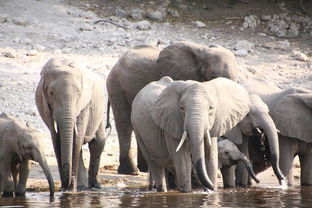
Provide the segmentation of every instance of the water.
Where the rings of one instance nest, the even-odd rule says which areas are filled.
[[[297,187],[293,188],[267,187],[254,187],[246,189],[239,188],[237,189],[220,189],[216,192],[210,193],[206,193],[198,191],[193,193],[187,194],[175,192],[159,193],[148,191],[144,189],[135,188],[131,189],[123,189],[105,188],[100,191],[92,191],[76,193],[74,194],[57,192],[54,201],[50,203],[49,192],[27,192],[26,197],[12,198],[0,198],[0,207],[37,207],[41,208],[50,207],[61,207],[72,208],[77,207],[81,208],[86,207],[90,207],[94,208],[101,207],[149,207],[153,208],[164,207],[177,207],[181,208],[186,207],[257,207],[269,207],[273,208],[284,207],[312,207],[312,187]]]

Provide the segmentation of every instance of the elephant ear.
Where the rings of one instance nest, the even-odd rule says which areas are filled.
[[[311,126],[312,122],[312,93],[300,93],[296,94],[287,95],[276,103],[270,113],[275,123],[277,128],[280,132],[280,134],[284,136],[296,138],[305,142],[312,142],[312,130]]]
[[[169,76],[175,80],[193,80],[202,81],[201,78],[200,69],[201,65],[198,58],[203,52],[206,46],[202,46],[194,43],[188,42],[178,42],[163,49],[160,53],[157,62],[157,66],[161,73],[161,77],[165,76]]]
[[[191,81],[175,81],[168,85],[160,94],[158,98],[151,109],[151,114],[152,118],[157,125],[173,136],[177,138],[181,138],[183,133],[184,127],[183,128],[184,123],[184,119],[181,114],[179,108],[179,102],[181,95],[181,93],[185,87],[191,83]]]
[[[250,102],[249,95],[245,88],[238,84],[233,81],[226,78],[221,78],[221,77],[205,83],[211,89],[215,90],[214,96],[216,97],[216,109],[215,118],[214,122],[210,131],[211,136],[218,137],[223,135],[229,131],[235,126],[247,115],[250,110],[251,105]]]

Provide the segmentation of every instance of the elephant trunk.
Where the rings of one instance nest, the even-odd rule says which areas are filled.
[[[241,160],[247,169],[248,172],[251,177],[252,178],[253,178],[256,183],[259,183],[260,182],[258,178],[256,176],[248,159],[245,155],[241,154],[240,155],[239,160]]]
[[[49,184],[50,196],[51,197],[55,196],[54,195],[54,189],[55,191],[54,185],[54,181],[51,173],[50,170],[46,161],[45,155],[39,151],[38,152],[37,154],[34,154],[34,160],[38,162],[44,173],[47,179]]]
[[[66,189],[69,189],[70,183],[71,185],[72,175],[72,167],[73,147],[74,126],[74,120],[72,115],[71,117],[69,113],[66,116],[62,117],[61,121],[59,122],[60,130],[61,150],[61,165],[62,169],[61,176],[62,187]]]
[[[269,144],[270,150],[270,158],[273,170],[281,185],[282,180],[285,180],[285,178],[281,171],[279,167],[279,146],[278,135],[276,127],[272,119],[268,116],[264,116],[263,118],[262,116],[262,124],[260,124],[262,128],[267,136]]]
[[[205,123],[200,120],[196,119],[189,123],[192,123],[192,125],[188,131],[192,158],[193,165],[195,166],[196,173],[198,178],[204,187],[205,187],[211,190],[214,190],[214,186],[212,182],[207,173],[206,165],[205,160],[205,152],[204,139],[205,127],[201,124]]]

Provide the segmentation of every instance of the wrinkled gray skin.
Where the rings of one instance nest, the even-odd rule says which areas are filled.
[[[204,187],[212,190],[216,188],[218,161],[217,144],[216,137],[222,135],[236,125],[239,121],[245,117],[249,110],[250,104],[248,93],[243,87],[228,79],[224,78],[218,78],[211,81],[202,83],[194,81],[174,81],[168,77],[164,77],[160,81],[152,82],[141,90],[133,101],[131,119],[138,144],[147,163],[156,185],[157,191],[166,191],[166,184],[164,174],[164,168],[174,169],[176,174],[177,187],[180,192],[191,192],[191,173],[192,163],[196,170],[197,176]],[[180,150],[176,152],[178,146],[182,137],[186,139]]]
[[[109,74],[107,80],[107,88],[109,97],[109,101],[112,107],[117,132],[119,140],[120,154],[119,160],[120,164],[118,168],[118,173],[129,174],[137,174],[138,170],[129,151],[130,149],[131,134],[133,129],[130,121],[131,107],[134,98],[139,91],[150,82],[158,80],[164,76],[169,76],[175,80],[188,80],[207,81],[217,77],[225,77],[236,81],[239,70],[234,55],[228,50],[222,47],[209,47],[189,42],[179,42],[165,48],[160,53],[160,49],[152,46],[144,45],[134,47],[122,55]],[[147,169],[143,159],[139,153],[138,158],[138,166],[141,171],[146,171]]]
[[[63,190],[76,191],[77,185],[82,188],[91,187],[100,187],[97,177],[99,168],[100,158],[102,152],[105,144],[105,139],[103,122],[104,110],[104,91],[102,79],[97,75],[80,68],[79,66],[69,60],[53,58],[46,63],[41,72],[41,79],[36,90],[36,103],[40,115],[50,131],[57,160]],[[82,145],[87,143],[89,144],[90,156],[90,161],[88,175],[82,159]]]
[[[33,160],[39,163],[48,181],[50,190],[50,196],[53,197],[54,193],[54,183],[52,175],[49,169],[43,149],[40,143],[42,136],[39,132],[28,126],[23,121],[5,114],[1,114],[0,117],[0,194],[2,191],[2,197],[13,197],[15,192],[15,196],[24,196],[27,181],[30,168],[30,160]]]
[[[269,149],[270,153],[267,157],[267,162],[271,162],[274,172],[280,183],[284,178],[279,166],[279,152],[278,131],[269,113],[268,107],[261,99],[258,95],[252,94],[250,93],[251,108],[248,114],[238,125],[225,135],[225,137],[236,144],[241,152],[243,152],[250,160],[252,162],[255,160],[260,161],[265,159],[259,159],[251,158],[250,154],[261,149],[260,140],[262,138],[258,138],[258,146],[254,147],[257,149],[251,149],[249,144],[252,136],[255,136],[259,134],[258,131],[263,132],[267,137],[267,141],[269,145]],[[246,187],[248,184],[248,174],[245,168],[241,164],[236,168],[236,172],[237,177],[235,179],[234,172],[235,168],[223,168],[221,171],[225,179],[224,184],[227,187],[233,187],[237,186],[242,187]]]
[[[219,165],[218,165],[221,170],[222,174],[225,171],[222,171],[225,168],[235,168],[232,166],[236,165],[240,161],[243,163],[249,174],[257,183],[261,182],[256,178],[255,173],[254,173],[250,162],[246,155],[239,151],[239,150],[236,145],[229,140],[221,138],[218,138],[218,155]],[[224,175],[223,174],[224,188],[229,188],[229,182],[226,180],[230,180],[235,181],[235,179],[228,178],[228,176]]]
[[[288,176],[288,185],[293,185],[293,179],[291,170],[293,163],[294,156],[298,155],[300,160],[301,172],[300,180],[302,185],[312,186],[312,130],[311,126],[312,120],[312,91],[307,89],[297,88],[291,88],[286,90],[282,90],[270,84],[263,80],[253,78],[245,82],[245,86],[248,91],[259,95],[269,108],[271,117],[274,121],[276,126],[279,131],[279,138],[280,160],[279,165],[284,175]],[[259,162],[253,166],[256,173],[263,171],[267,168],[263,162]]]

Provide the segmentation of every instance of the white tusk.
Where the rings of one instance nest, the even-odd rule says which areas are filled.
[[[262,132],[259,127],[255,127],[255,128],[258,133],[262,133]]]
[[[187,132],[185,131],[184,130],[182,137],[178,146],[176,149],[176,152],[178,152],[182,146],[187,136]]]
[[[208,142],[207,140],[209,146],[211,146],[211,138],[209,130],[208,129],[206,130],[207,138]]]
[[[74,126],[74,130],[77,136],[78,132],[78,128],[76,123]]]
[[[277,133],[281,133],[280,132],[277,128]]]
[[[57,123],[54,119],[54,129],[57,134],[58,132]]]

